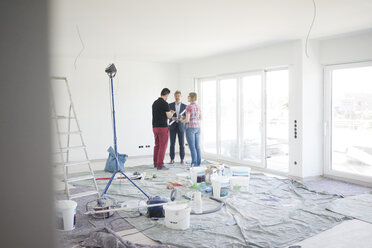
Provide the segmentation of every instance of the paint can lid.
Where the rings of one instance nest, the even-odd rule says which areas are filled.
[[[60,200],[56,202],[56,208],[59,209],[72,209],[77,207],[77,203],[75,201],[69,200]]]
[[[165,205],[163,206],[165,210],[176,211],[183,210],[187,209],[188,205],[186,204],[168,204],[170,205]]]

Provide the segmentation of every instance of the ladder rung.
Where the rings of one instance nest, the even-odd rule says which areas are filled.
[[[71,150],[75,149],[86,148],[86,146],[70,146],[72,147],[67,147],[59,148],[62,150]]]
[[[55,116],[51,118],[59,120],[62,119],[75,119],[75,117],[61,116]]]
[[[65,153],[68,151],[57,151],[52,153],[54,154],[52,155],[60,155],[60,153]]]
[[[95,194],[99,195],[100,194],[96,191],[85,191],[87,192],[77,193],[79,194],[74,194],[70,195],[70,197],[68,198],[72,199],[86,196],[90,195],[94,195]]]
[[[60,132],[57,134],[62,135],[77,134],[78,134],[82,133],[80,132],[82,131],[73,131],[69,132]]]
[[[58,80],[62,80],[67,81],[67,78],[66,77],[54,76],[50,78],[53,78],[51,79]]]
[[[65,166],[74,166],[88,164],[91,162],[88,160],[84,160],[86,161],[71,162],[64,163]]]
[[[94,179],[94,176],[90,175],[85,175],[87,176],[83,176],[70,178],[67,179],[67,182],[72,182],[81,181],[85,180]]]

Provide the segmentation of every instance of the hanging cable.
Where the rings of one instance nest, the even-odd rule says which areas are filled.
[[[82,49],[81,50],[75,59],[74,64],[75,72],[76,70],[76,64],[77,60],[80,56],[84,50],[85,48],[84,42],[83,41],[81,37],[78,25],[76,25],[77,32],[82,45]]]
[[[309,58],[308,51],[308,41],[310,34],[311,31],[314,23],[315,21],[316,16],[317,12],[315,1],[316,0],[313,0],[313,5],[314,9],[313,14],[313,19],[311,24],[306,38],[305,47],[305,53],[307,57],[308,58]]]

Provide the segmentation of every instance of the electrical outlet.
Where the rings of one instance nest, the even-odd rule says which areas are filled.
[[[297,139],[297,133],[298,135],[297,130],[297,120],[294,120],[294,138]]]
[[[150,145],[146,145],[146,148],[150,148]]]

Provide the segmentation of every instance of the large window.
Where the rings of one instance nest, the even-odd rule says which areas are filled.
[[[328,122],[328,130],[326,152],[329,158],[327,168],[331,174],[339,172],[357,176],[372,177],[372,63],[364,63],[362,64],[356,64],[328,67],[326,71],[327,97],[326,106],[328,110],[325,117]]]
[[[202,124],[202,142],[203,152],[224,159],[260,166],[280,171],[288,171],[288,89],[289,85],[288,78],[288,69],[271,71],[260,71],[249,73],[199,80],[199,87],[203,119]]]
[[[283,171],[287,171],[288,167],[288,95],[289,91],[288,76],[288,70],[280,70],[276,71],[270,71],[266,73],[266,125],[266,149],[267,167],[271,169]]]
[[[237,126],[237,78],[227,79],[220,80],[220,105],[221,111],[220,120],[221,154],[223,156],[238,159]]]
[[[262,153],[262,134],[261,130],[262,122],[262,76],[260,75],[256,75],[246,76],[242,78],[241,92],[242,106],[242,147],[242,160],[254,161],[261,163]]]
[[[201,106],[203,106],[202,117],[203,118],[202,125],[202,134],[203,140],[202,145],[203,151],[209,153],[213,154],[217,154],[217,131],[216,127],[217,121],[216,91],[216,80],[209,80],[205,81],[201,81],[201,93],[203,97],[201,99]]]

